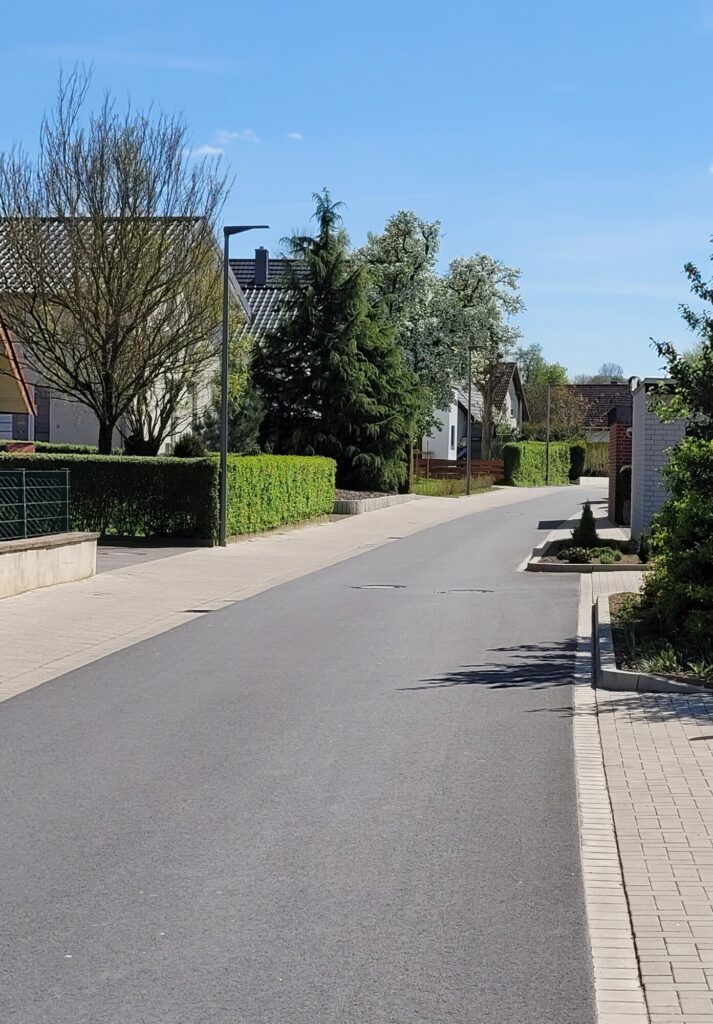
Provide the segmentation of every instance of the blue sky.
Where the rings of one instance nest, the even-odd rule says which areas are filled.
[[[272,231],[236,240],[235,255],[246,254],[260,241],[277,250],[281,236],[309,224],[311,193],[325,185],[347,204],[346,223],[356,244],[400,207],[443,222],[442,265],[457,256],[483,250],[523,269],[522,290],[527,309],[520,322],[528,342],[540,341],[547,355],[579,373],[594,370],[605,360],[622,363],[626,373],[655,374],[659,366],[649,336],[690,343],[676,307],[689,296],[681,266],[690,259],[708,267],[713,229],[713,133],[709,122],[713,0],[600,0],[596,5],[560,0],[441,0],[440,4],[418,0],[253,0],[249,2],[117,0],[34,0],[5,9],[0,47],[0,149],[18,140],[33,144],[42,111],[53,100],[59,65],[93,62],[97,89],[107,88],[141,106],[151,103],[185,113],[196,146],[219,149],[237,177],[225,219],[272,224]]]

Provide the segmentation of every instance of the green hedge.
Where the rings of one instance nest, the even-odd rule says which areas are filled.
[[[70,469],[70,517],[72,529],[92,531],[107,536],[138,537],[176,537],[217,541],[219,464],[216,457],[197,459],[160,457],[107,456],[74,454],[13,454],[0,452],[0,468]],[[228,535],[251,533],[331,513],[334,500],[335,462],[327,458],[288,456],[230,456],[228,467]]]
[[[66,468],[70,469],[70,521],[73,529],[97,532],[108,536],[145,537],[156,536],[213,539],[217,532],[218,469],[214,460],[61,454],[14,455],[0,453],[0,468],[55,469]]]
[[[586,442],[586,458],[584,472],[584,476],[595,476],[608,477],[609,473],[609,443],[605,441]]]
[[[544,486],[546,482],[547,446],[545,442],[533,441],[507,443],[503,448],[504,472],[506,483],[516,486]],[[550,485],[562,485],[570,483],[571,447],[570,442],[550,442],[550,466],[549,481]]]
[[[97,446],[89,445],[33,441],[14,442],[17,443],[29,443],[34,444],[37,454],[76,454],[91,455],[98,454],[98,450]],[[7,444],[12,443],[0,439],[0,452],[6,449]]]
[[[233,535],[256,532],[332,513],[333,508],[336,464],[333,460],[317,456],[280,456],[258,455],[254,456],[230,456],[228,464],[228,534]]]

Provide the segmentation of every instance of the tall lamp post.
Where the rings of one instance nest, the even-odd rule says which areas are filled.
[[[466,495],[471,495],[472,477],[472,349],[469,344],[468,353],[468,406],[467,423],[466,446]]]
[[[220,430],[219,538],[219,545],[226,546],[227,540],[227,477],[229,389],[229,240],[231,236],[255,229],[268,229],[269,225],[238,225],[236,226],[224,226],[223,231],[224,240],[223,253],[223,305],[222,328],[221,371]]]

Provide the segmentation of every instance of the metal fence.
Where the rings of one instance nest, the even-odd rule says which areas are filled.
[[[0,470],[0,540],[19,539],[69,531],[69,470],[19,470]]]

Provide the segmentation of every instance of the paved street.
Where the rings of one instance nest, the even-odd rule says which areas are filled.
[[[0,859],[3,864],[1,951],[4,979],[0,1020],[14,1024],[594,1024],[592,976],[582,889],[570,717],[559,711],[570,702],[580,578],[514,572],[547,525],[574,513],[585,494],[572,487],[454,519],[224,607],[8,700],[0,707]]]

